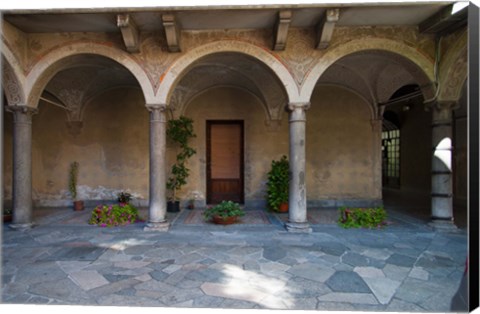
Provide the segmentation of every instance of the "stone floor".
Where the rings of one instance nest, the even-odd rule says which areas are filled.
[[[167,218],[173,223],[166,233],[143,232],[144,222],[124,227],[104,228],[87,225],[89,211],[75,212],[65,209],[53,211],[36,211],[37,227],[24,231],[14,231],[4,225],[2,243],[2,302],[8,304],[42,304],[198,308],[368,311],[449,312],[451,299],[459,285],[464,269],[467,247],[467,233],[463,228],[454,233],[436,232],[422,221],[387,209],[390,224],[383,230],[343,229],[334,224],[335,211],[310,210],[313,232],[308,234],[287,233],[282,226],[286,216],[265,213],[267,219],[260,223],[219,226],[203,222],[187,223],[191,212],[169,213]]]

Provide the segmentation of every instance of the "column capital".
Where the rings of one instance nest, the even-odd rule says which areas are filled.
[[[168,104],[147,104],[145,105],[148,111],[154,111],[158,110],[162,111],[166,111],[168,106],[166,105]]]
[[[19,112],[32,115],[37,113],[38,111],[38,109],[33,107],[22,105],[15,105],[11,106],[5,106],[6,111],[14,113],[17,112]]]
[[[151,123],[160,122],[160,123],[164,123],[167,121],[165,113],[167,109],[167,108],[166,104],[147,104],[146,106],[148,111],[150,112],[150,119]]]
[[[14,123],[16,123],[31,124],[31,120],[32,116],[38,112],[37,108],[35,108],[27,106],[7,106],[5,107],[6,111],[11,112],[14,116]]]
[[[458,101],[450,100],[437,100],[427,103],[425,103],[425,105],[428,109],[439,110],[437,111],[446,110],[454,110],[458,108],[460,106],[459,105]]]
[[[289,111],[293,111],[297,109],[300,109],[305,111],[309,109],[311,104],[310,102],[291,102],[293,103],[288,103],[287,108]]]

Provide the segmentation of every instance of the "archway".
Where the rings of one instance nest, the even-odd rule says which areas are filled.
[[[189,181],[182,191],[181,200],[196,199],[199,206],[204,206],[208,201],[217,202],[220,196],[242,201],[248,208],[265,206],[264,187],[261,183],[265,180],[271,160],[288,153],[288,123],[286,119],[285,108],[288,102],[288,95],[285,86],[271,67],[266,65],[259,59],[243,52],[221,51],[204,55],[183,68],[183,72],[177,73],[177,79],[172,81],[171,91],[168,95],[168,107],[172,118],[184,115],[194,120],[194,129],[197,136],[191,143],[197,152],[196,158],[189,160],[190,176]],[[236,139],[226,136],[228,131],[235,128],[235,124],[241,125],[240,139],[243,150],[239,163],[234,165],[226,162],[237,160],[233,158],[221,159],[223,150],[210,149],[214,143],[225,141],[225,147]],[[168,150],[169,165],[173,161],[174,155],[173,150]],[[231,189],[220,193],[216,186]],[[215,162],[209,162],[210,158],[218,158]],[[214,167],[223,167],[221,171]],[[216,132],[217,128],[225,131]]]

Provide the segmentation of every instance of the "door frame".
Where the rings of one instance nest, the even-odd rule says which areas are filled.
[[[244,120],[206,120],[206,190],[206,200],[207,204],[211,204],[211,188],[211,166],[210,168],[211,160],[211,125],[224,125],[235,124],[240,126],[240,204],[244,204],[244,198],[245,194],[244,187],[244,159],[245,148],[244,135]]]

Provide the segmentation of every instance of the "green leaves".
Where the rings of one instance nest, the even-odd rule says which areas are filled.
[[[78,162],[74,161],[75,162],[71,163],[69,177],[69,190],[71,194],[73,200],[76,200],[77,196],[77,190],[76,190],[78,174],[78,166],[79,166]]]
[[[267,185],[267,201],[269,208],[273,210],[278,211],[280,204],[288,202],[289,184],[290,177],[289,172],[289,163],[286,156],[284,154],[279,161],[273,160],[271,164],[271,170],[267,173],[268,178]]]
[[[386,221],[387,214],[383,207],[373,208],[353,208],[341,207],[339,210],[340,216],[338,220],[338,224],[344,228],[357,228],[361,227],[368,228],[381,228],[386,225]]]
[[[102,227],[110,227],[130,224],[135,222],[138,218],[138,210],[133,206],[129,204],[119,205],[98,205],[93,211],[90,219],[88,224],[93,224],[98,225]]]
[[[190,139],[196,137],[193,128],[193,120],[182,115],[180,118],[168,121],[166,134],[168,138],[174,142],[178,146],[180,150],[176,156],[176,162],[172,167],[170,176],[167,181],[167,189],[171,190],[172,197],[171,195],[172,200],[176,200],[176,192],[187,183],[187,179],[189,175],[189,170],[186,166],[186,161],[196,153],[196,150],[189,146],[188,143]]]
[[[241,208],[239,204],[232,201],[223,201],[219,204],[214,206],[207,209],[203,214],[204,218],[207,220],[211,219],[214,216],[218,216],[222,218],[230,217],[235,216],[243,216],[246,214],[245,213]]]

